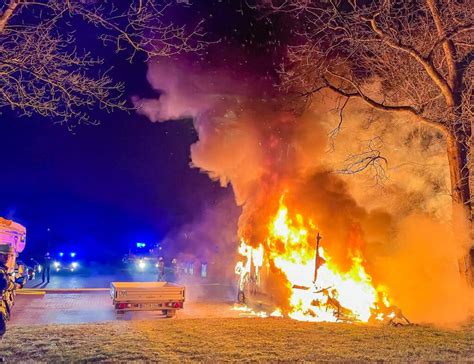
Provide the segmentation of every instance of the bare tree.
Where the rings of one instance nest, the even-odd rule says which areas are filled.
[[[67,125],[71,128],[80,123],[96,123],[90,116],[90,109],[99,108],[109,110],[127,108],[122,97],[123,85],[112,80],[108,70],[103,69],[104,60],[94,55],[94,51],[81,50],[76,39],[77,32],[91,31],[96,33],[104,45],[112,44],[117,52],[123,51],[131,62],[138,51],[147,57],[170,56],[183,52],[199,51],[206,45],[198,23],[191,28],[167,23],[163,20],[165,12],[172,5],[171,1],[147,0],[116,1],[110,0],[7,0],[4,5],[0,5],[0,108],[8,107],[24,115],[36,113]]]
[[[282,87],[308,97],[324,89],[331,90],[348,100],[355,98],[362,100],[373,109],[410,115],[417,122],[435,128],[446,136],[453,203],[464,205],[472,220],[470,177],[469,166],[472,147],[474,65],[472,61],[474,53],[474,0],[378,0],[368,1],[346,0],[260,0],[259,4],[264,8],[289,15],[295,43],[289,46],[287,63],[282,69]]]

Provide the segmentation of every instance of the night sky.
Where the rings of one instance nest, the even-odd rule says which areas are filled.
[[[46,250],[56,251],[70,248],[94,258],[122,255],[135,241],[158,242],[171,231],[198,218],[203,210],[231,193],[230,189],[224,189],[196,169],[189,168],[189,146],[198,139],[191,120],[186,120],[162,123],[151,123],[146,117],[132,113],[118,112],[103,115],[94,110],[92,115],[101,119],[99,126],[81,126],[72,131],[40,116],[22,117],[4,108],[0,117],[1,150],[3,176],[0,180],[0,215],[24,224],[28,229],[26,255],[41,257]],[[240,4],[217,1],[188,8],[175,14],[176,22],[206,18],[210,37],[221,41],[212,53],[221,62],[226,62],[220,55],[226,49],[235,48],[234,55],[239,54],[244,58],[251,53],[263,55],[255,45],[255,32],[267,33],[266,24],[255,22],[251,13],[241,11]],[[114,80],[125,82],[127,99],[133,95],[148,96],[153,93],[146,80],[146,64],[139,57],[132,65],[127,62],[124,54],[117,54],[111,49],[105,49],[95,40],[97,36],[89,27],[78,35],[78,45],[94,44],[95,52],[106,59],[106,66],[114,66]],[[263,62],[257,61],[253,67],[260,67]]]
[[[227,192],[196,169],[189,168],[189,147],[197,138],[190,120],[164,123],[152,123],[142,116],[117,112],[102,120],[101,125],[80,127],[73,134],[64,127],[36,117],[20,119],[4,114],[0,123],[2,166],[3,176],[1,180],[0,215],[13,219],[25,225],[28,230],[28,251],[36,255],[49,239],[53,246],[66,244],[101,247],[96,253],[121,253],[134,241],[159,241],[169,230],[198,217],[201,209],[212,204]],[[50,237],[47,232],[47,227],[51,229]],[[144,83],[144,73],[141,77]]]

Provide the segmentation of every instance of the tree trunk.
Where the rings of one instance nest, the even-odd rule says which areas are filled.
[[[463,142],[470,139],[463,130],[456,130],[453,132],[449,132],[447,136],[447,149],[450,172],[451,187],[452,193],[452,200],[455,205],[462,205],[468,213],[468,218],[471,219],[471,201],[469,179],[468,150],[466,146]]]
[[[460,232],[459,227],[463,230],[466,225],[470,229],[466,244],[466,248],[458,262],[460,271],[463,274],[470,284],[474,286],[474,245],[473,241],[474,235],[471,196],[471,163],[468,159],[469,153],[469,149],[471,149],[471,136],[466,134],[465,130],[458,129],[453,132],[450,131],[447,136],[447,149],[450,173],[453,207],[453,218],[455,234]],[[458,239],[466,240],[466,234],[460,233]]]
[[[8,21],[13,14],[15,10],[20,3],[20,1],[18,0],[10,0],[10,1],[6,7],[6,9],[0,15],[0,33],[3,32]]]

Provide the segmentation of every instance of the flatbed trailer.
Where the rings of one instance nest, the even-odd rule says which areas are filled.
[[[117,317],[121,316],[127,312],[132,311],[161,311],[167,317],[171,317],[175,316],[177,310],[183,309],[185,298],[185,287],[167,282],[112,282],[110,292]]]

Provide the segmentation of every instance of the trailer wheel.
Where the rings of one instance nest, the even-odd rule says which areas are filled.
[[[237,302],[240,304],[244,304],[246,300],[246,299],[244,291],[239,290],[237,298]]]
[[[120,320],[125,318],[125,314],[126,312],[122,310],[116,310],[116,319]]]
[[[168,318],[171,318],[175,316],[176,314],[176,310],[163,310],[163,314]]]

